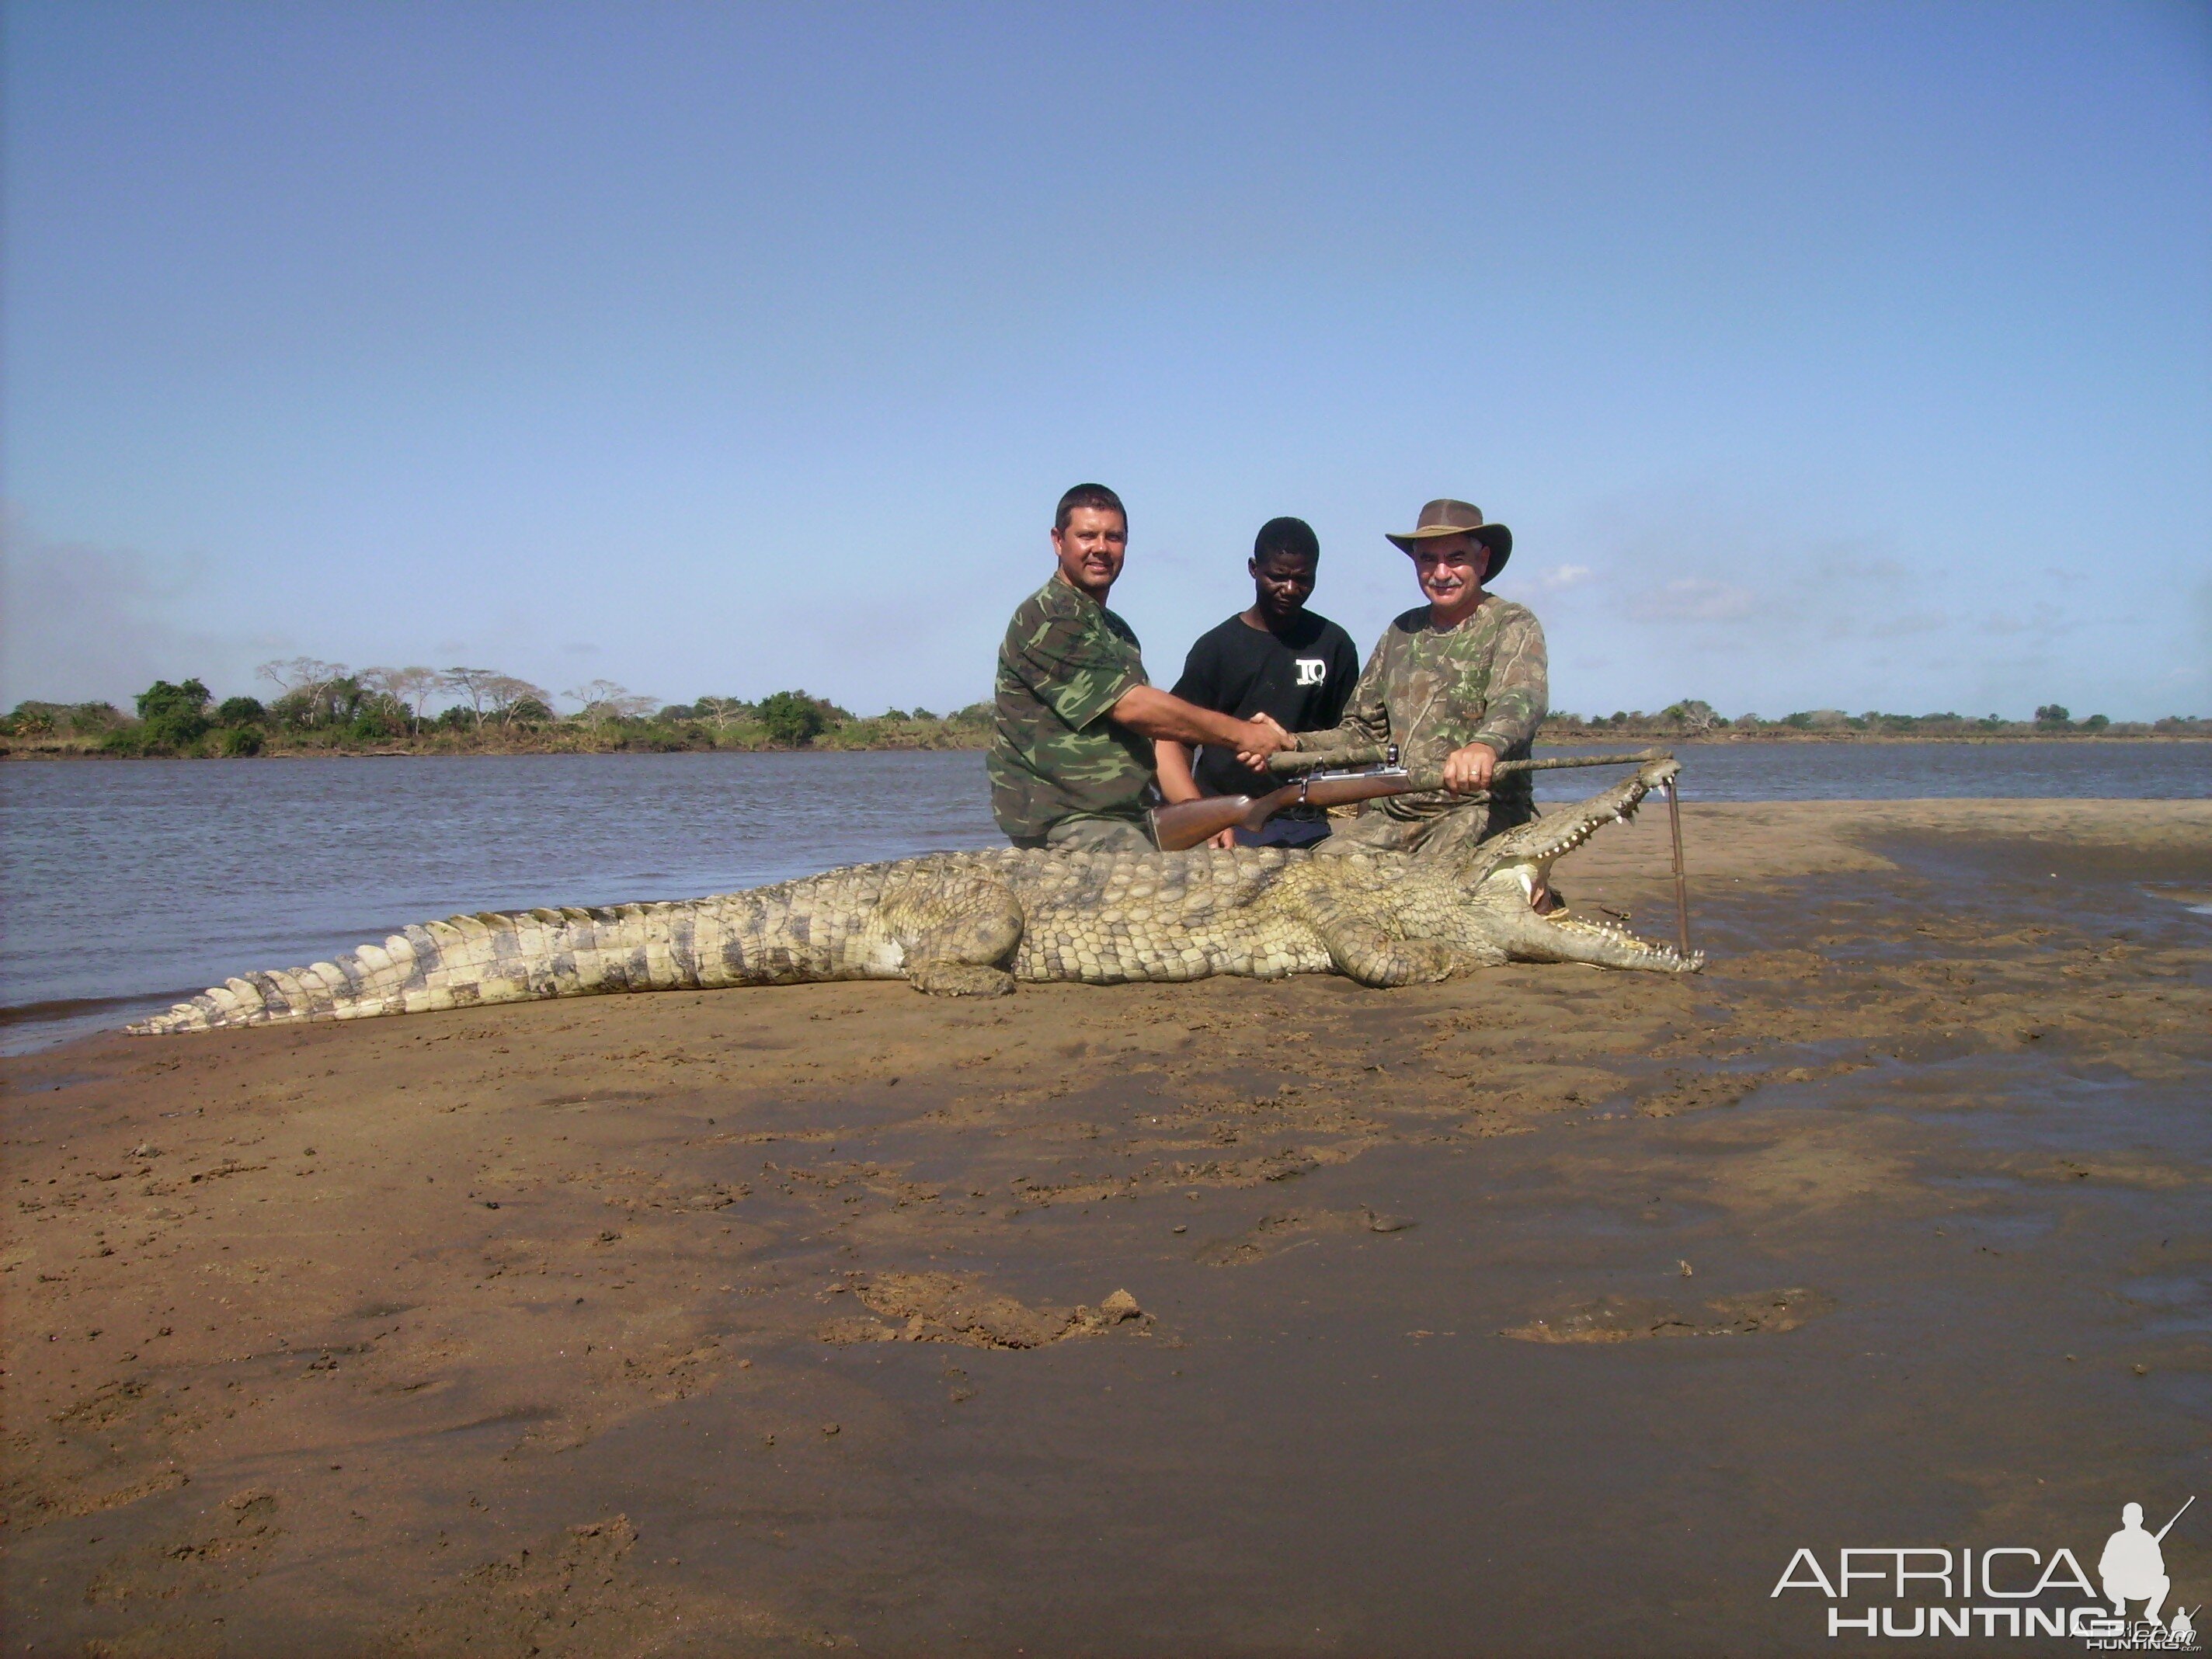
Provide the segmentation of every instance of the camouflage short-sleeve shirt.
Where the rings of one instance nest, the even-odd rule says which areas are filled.
[[[1364,669],[1340,725],[1328,732],[1299,734],[1300,747],[1316,751],[1358,744],[1396,743],[1402,763],[1415,771],[1440,769],[1451,751],[1478,740],[1494,749],[1500,760],[1526,758],[1547,708],[1547,656],[1542,629],[1532,612],[1521,605],[1492,595],[1471,615],[1449,629],[1436,630],[1427,605],[1407,611],[1390,623]],[[1371,803],[1369,809],[1401,820],[1427,818],[1469,803],[1442,793],[1402,796]],[[1508,823],[1528,816],[1531,781],[1524,773],[1500,780],[1493,794]]]
[[[1016,840],[1042,836],[1057,823],[1078,817],[1137,818],[1155,766],[1150,741],[1107,717],[1124,693],[1147,682],[1138,640],[1126,621],[1055,575],[1016,609],[999,653],[995,688],[995,734],[987,762],[994,816],[1002,831]]]

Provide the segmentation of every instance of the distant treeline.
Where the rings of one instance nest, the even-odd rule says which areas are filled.
[[[186,757],[356,752],[478,753],[983,748],[991,738],[992,706],[983,702],[941,715],[917,707],[866,717],[800,690],[783,690],[755,701],[716,696],[665,706],[602,679],[563,693],[572,709],[556,713],[552,695],[532,683],[489,669],[349,669],[304,657],[262,666],[273,697],[236,696],[217,702],[201,680],[157,681],[135,700],[135,714],[103,703],[24,702],[0,719],[0,752],[24,755],[99,755]],[[2027,722],[1943,713],[1913,715],[1812,709],[1770,720],[1755,714],[1724,718],[1703,700],[1683,700],[1655,713],[1625,711],[1595,717],[1554,711],[1543,728],[1546,740],[1692,740],[2212,736],[2212,720],[2172,715],[2154,722],[2117,723],[2096,714],[2077,722],[2063,705],[2043,705]]]
[[[157,681],[135,699],[135,714],[106,702],[65,704],[32,701],[0,717],[0,744],[8,753],[185,757],[353,752],[477,753],[703,750],[975,748],[988,742],[991,708],[981,703],[940,716],[923,708],[865,717],[798,689],[754,700],[711,696],[665,706],[603,679],[562,694],[572,708],[556,713],[552,693],[524,679],[486,669],[348,669],[316,659],[298,659],[262,666],[276,693],[267,703],[249,696],[216,701],[202,680]]]
[[[1686,700],[1652,714],[1639,710],[1589,716],[1554,710],[1545,720],[1544,737],[1555,741],[1582,736],[1632,736],[1691,739],[1903,738],[1942,738],[2185,736],[2212,738],[2212,720],[2173,714],[2152,722],[2115,722],[2098,713],[2076,721],[2065,706],[2055,703],[2038,707],[2031,720],[2014,720],[1996,714],[1978,717],[1946,711],[1917,715],[1868,711],[1855,715],[1836,709],[1799,711],[1771,720],[1753,712],[1728,719],[1703,700]]]

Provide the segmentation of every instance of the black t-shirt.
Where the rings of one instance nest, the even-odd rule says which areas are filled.
[[[1283,635],[1254,628],[1236,615],[1200,637],[1191,648],[1173,695],[1203,708],[1244,720],[1264,711],[1291,732],[1325,730],[1338,724],[1358,679],[1360,661],[1352,640],[1341,627],[1310,611],[1302,611]],[[1209,793],[1258,795],[1275,787],[1276,780],[1240,765],[1232,751],[1201,747],[1193,770],[1201,787]]]

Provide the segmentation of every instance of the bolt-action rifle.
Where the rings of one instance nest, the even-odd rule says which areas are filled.
[[[1315,754],[1289,751],[1269,757],[1269,769],[1277,774],[1303,773],[1294,781],[1256,798],[1243,795],[1210,797],[1155,807],[1148,816],[1156,844],[1162,851],[1181,851],[1197,847],[1227,829],[1256,831],[1280,811],[1298,805],[1322,808],[1399,795],[1439,792],[1444,787],[1441,770],[1415,774],[1398,763],[1395,745],[1388,748]],[[1653,749],[1629,754],[1507,761],[1497,764],[1493,777],[1539,770],[1644,763],[1669,757],[1666,750]],[[1474,800],[1486,798],[1479,793],[1461,798]]]

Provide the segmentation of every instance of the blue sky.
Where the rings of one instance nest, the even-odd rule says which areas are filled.
[[[1049,511],[1064,486],[1097,477],[1129,501],[1133,544],[1116,599],[1164,683],[1194,635],[1249,599],[1242,562],[1265,518],[1306,516],[1325,549],[1316,605],[1366,643],[1415,597],[1404,559],[1381,539],[1435,495],[1469,497],[1517,534],[1500,587],[1546,621],[1556,706],[1589,712],[1705,696],[1729,713],[1817,708],[2212,714],[2212,9],[2201,4],[1765,4],[1166,7],[31,3],[5,8],[5,240],[0,465],[8,550],[0,697],[125,697],[159,674],[244,692],[267,657],[496,666],[558,690],[602,677],[666,700],[802,686],[863,710],[981,698],[1007,613],[1047,572]]]

